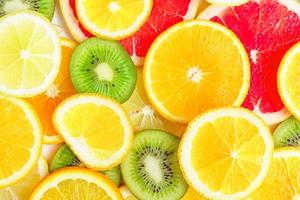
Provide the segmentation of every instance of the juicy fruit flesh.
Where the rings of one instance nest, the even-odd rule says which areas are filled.
[[[260,158],[264,155],[265,149],[264,139],[257,133],[259,132],[258,128],[245,119],[235,118],[237,119],[224,117],[216,120],[212,123],[206,123],[199,127],[197,134],[192,143],[192,148],[191,157],[196,159],[192,160],[192,166],[201,180],[212,190],[216,192],[221,191],[226,194],[230,194],[245,190],[258,175],[260,173],[261,167],[264,161]],[[218,176],[214,176],[217,171]],[[252,149],[254,145],[256,149]],[[237,180],[239,184],[236,184]]]
[[[289,118],[281,123],[275,130],[273,135],[274,139],[275,147],[295,146],[300,146],[300,122],[293,116]]]
[[[3,9],[4,13],[9,13],[15,11],[19,11],[26,10],[30,8],[30,5],[21,0],[10,0],[12,1],[7,1],[3,3],[4,5],[3,4]]]
[[[178,121],[182,123],[187,123],[200,113],[207,110],[207,109],[238,104],[238,100],[247,83],[248,71],[245,53],[238,46],[229,35],[220,30],[211,27],[216,24],[207,24],[203,21],[193,21],[189,23],[182,23],[180,28],[175,29],[177,25],[172,28],[174,31],[165,36],[168,32],[156,41],[147,57],[145,68],[145,80],[146,90],[152,102],[162,115],[173,121]]]
[[[262,113],[273,113],[282,110],[284,107],[277,91],[277,73],[278,67],[283,56],[288,49],[297,42],[300,41],[300,18],[293,8],[288,8],[277,0],[266,0],[254,1],[252,0],[247,3],[236,7],[229,7],[223,10],[219,16],[212,17],[211,20],[226,26],[234,31],[244,45],[249,56],[251,64],[251,83],[248,95],[243,104],[243,106],[251,110],[257,110]],[[287,3],[290,1],[281,1]]]

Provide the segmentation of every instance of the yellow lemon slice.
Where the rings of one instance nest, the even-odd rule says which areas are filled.
[[[124,184],[123,187],[122,185],[119,189],[121,193],[124,200],[138,200],[129,190]]]
[[[56,200],[77,199],[81,200],[85,199],[89,200],[94,199],[101,199],[122,200],[121,194],[117,187],[106,177],[100,173],[92,171],[88,169],[79,167],[71,167],[67,168],[64,168],[53,173],[46,177],[35,189],[31,195],[30,200]]]
[[[79,94],[71,97],[62,102],[56,109],[53,118],[54,125],[59,134],[63,137],[65,141],[75,154],[85,165],[100,171],[107,170],[120,164],[122,160],[128,151],[133,139],[133,132],[128,115],[120,104],[109,98],[94,94]]]
[[[48,165],[46,160],[42,157],[40,157],[40,158],[33,168],[29,174],[17,183],[9,187],[5,187],[5,188],[0,190],[0,199],[5,200],[28,200],[29,197],[31,193],[34,188],[39,182],[42,179],[47,175],[48,175]]]
[[[152,45],[147,55],[144,68],[144,81],[146,92],[153,105],[158,111],[163,116],[171,121],[183,123],[187,123],[200,113],[209,109],[227,106],[237,106],[241,105],[248,92],[250,80],[250,70],[248,57],[243,46],[237,37],[228,29],[223,26],[212,22],[200,20],[193,20],[195,21],[183,22],[178,24],[169,29],[158,37]]]
[[[152,8],[152,0],[110,0],[106,1],[100,0],[76,0],[76,8],[79,19],[87,30],[96,35],[100,37],[112,39],[121,39],[129,36],[135,33],[144,23],[147,19],[151,12]]]
[[[5,16],[0,19],[0,39],[1,43],[0,48],[0,92],[9,95],[21,97],[32,97],[45,91],[55,79],[58,72],[61,60],[61,51],[60,40],[53,25],[44,17],[35,12],[29,11],[24,11]]]
[[[273,140],[268,127],[263,120],[250,111],[240,108],[223,108],[208,112],[198,117],[190,123],[184,135],[179,148],[180,163],[184,174],[188,182],[199,192],[208,198],[229,200],[244,198],[256,189],[261,184],[267,173],[271,162],[274,145]]]
[[[11,98],[0,96],[0,155],[1,159],[0,170],[0,189],[6,186],[12,185],[24,177],[31,171],[38,159],[41,153],[42,141],[42,135],[40,123],[36,114],[30,106],[30,105],[19,99]]]

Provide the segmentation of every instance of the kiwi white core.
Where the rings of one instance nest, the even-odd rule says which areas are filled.
[[[29,5],[25,3],[23,2],[25,1],[19,0],[12,0],[10,1],[6,1],[5,5],[4,5],[3,9],[5,13],[11,13],[9,12],[19,11],[26,10],[30,8],[30,5]]]
[[[50,98],[56,98],[58,96],[59,92],[57,85],[53,84],[51,84],[49,88],[48,88],[46,92],[46,96]]]
[[[110,2],[108,6],[110,11],[113,13],[118,12],[116,11],[120,10],[120,6],[118,2],[114,1],[115,2]]]
[[[202,71],[198,68],[200,67],[192,67],[188,69],[187,74],[187,79],[191,81],[191,82],[198,83],[201,81],[202,77]]]
[[[160,160],[150,155],[149,155],[144,159],[145,169],[146,171],[153,180],[157,183],[163,181],[163,174],[160,167]]]
[[[95,71],[97,75],[99,80],[100,80],[111,81],[109,82],[113,81],[113,77],[114,73],[113,70],[109,64],[105,63],[100,63],[96,66]]]

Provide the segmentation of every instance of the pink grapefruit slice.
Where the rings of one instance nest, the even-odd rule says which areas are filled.
[[[198,18],[204,19],[208,19],[226,26],[232,30],[238,36],[245,47],[249,56],[251,64],[251,83],[249,92],[243,104],[244,107],[254,111],[260,116],[269,124],[275,124],[286,119],[289,115],[282,102],[279,96],[277,86],[277,73],[280,62],[282,58],[288,49],[300,40],[300,4],[293,0],[251,0],[247,3],[234,7],[211,5],[201,13]]]
[[[175,24],[184,20],[188,20],[194,18],[197,12],[199,4],[202,0],[153,0],[153,6],[152,11],[148,19],[140,29],[140,30],[133,35],[120,41],[121,43],[126,49],[131,56],[136,66],[142,66],[146,55],[150,46],[159,34],[171,26]],[[75,0],[59,0],[62,15],[69,30],[74,39],[80,42],[94,35],[85,29],[78,19],[76,11]]]

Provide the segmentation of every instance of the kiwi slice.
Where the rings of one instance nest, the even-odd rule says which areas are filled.
[[[300,121],[295,118],[295,117],[292,116],[290,117],[278,125],[278,126],[275,130],[273,135],[274,139],[275,147],[294,146],[300,146]]]
[[[97,93],[111,97],[122,103],[129,99],[134,90],[136,84],[137,76],[136,68],[126,50],[116,41],[104,40],[97,38],[92,38],[83,42],[75,48],[71,57],[70,68],[71,79],[77,92],[82,93]]]
[[[185,181],[179,166],[177,151],[178,151],[179,139],[175,136],[166,132],[158,130],[145,130],[140,132],[135,136],[132,147],[121,166],[122,175],[126,185],[135,196],[142,200],[178,200],[184,195],[188,187],[187,183]]]
[[[38,12],[42,14],[50,20],[53,18],[55,7],[55,0],[0,0],[0,17],[1,17],[9,13],[24,10],[32,10]]]
[[[78,166],[82,165],[80,161],[75,155],[69,147],[65,144],[58,149],[52,160],[50,164],[50,173],[58,169],[70,166]],[[118,166],[109,170],[101,172],[102,173],[112,180],[117,186],[119,186],[121,181],[121,174],[120,167]]]

